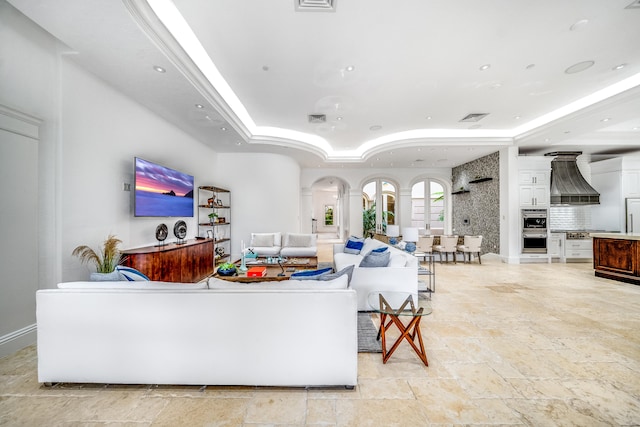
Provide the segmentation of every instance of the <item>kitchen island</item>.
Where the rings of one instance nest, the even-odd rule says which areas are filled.
[[[590,235],[593,239],[593,243],[594,267],[596,276],[620,281],[640,285],[640,233],[591,233]]]

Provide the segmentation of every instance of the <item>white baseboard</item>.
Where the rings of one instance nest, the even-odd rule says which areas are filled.
[[[10,355],[25,347],[36,343],[37,336],[36,335],[37,326],[35,323],[0,337],[0,358]]]

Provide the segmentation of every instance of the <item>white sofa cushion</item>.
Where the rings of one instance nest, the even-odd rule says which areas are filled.
[[[350,265],[359,266],[364,256],[358,254],[354,254],[339,252],[334,254],[334,262],[335,270],[339,271]]]
[[[275,237],[273,233],[257,233],[252,235],[251,246],[268,247],[275,245],[274,241],[275,241],[274,237]]]
[[[286,233],[285,234],[284,242],[283,247],[311,247],[316,246],[316,234]]]
[[[331,280],[326,281],[320,280],[289,280],[275,281],[253,282],[235,282],[211,277],[208,282],[209,289],[218,290],[228,290],[233,289],[237,290],[248,289],[262,289],[285,290],[313,290],[336,289],[347,289],[349,281],[348,275],[345,274]]]
[[[60,283],[56,286],[61,289],[98,289],[102,290],[107,289],[140,290],[182,290],[207,289],[207,282],[189,283],[166,282],[152,281],[121,281],[103,282],[81,281],[77,281],[75,282],[68,282]]]

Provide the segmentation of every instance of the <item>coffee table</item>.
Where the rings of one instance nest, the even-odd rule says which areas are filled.
[[[229,281],[246,283],[270,281],[276,281],[289,280],[291,275],[296,272],[313,269],[317,269],[317,257],[307,257],[303,258],[291,258],[282,263],[282,269],[278,263],[267,263],[265,258],[258,258],[258,260],[264,262],[248,263],[245,258],[245,265],[249,268],[257,266],[262,266],[266,267],[266,275],[259,277],[248,277],[246,272],[242,272],[238,269],[237,275],[231,276],[223,276],[215,273],[213,277]],[[235,262],[237,268],[242,264],[239,260]]]
[[[431,306],[422,302],[418,303],[414,298],[414,294],[402,292],[382,291],[375,291],[368,294],[368,302],[373,311],[380,313],[380,327],[378,335],[382,342],[382,353],[383,363],[386,363],[393,353],[399,346],[403,340],[407,340],[423,363],[428,367],[428,362],[420,329],[420,321],[422,317],[432,313]],[[400,330],[401,334],[388,351],[386,347],[386,333],[391,325],[395,325]],[[411,317],[409,323],[405,326],[400,317]],[[390,301],[398,308],[394,308],[389,302]]]

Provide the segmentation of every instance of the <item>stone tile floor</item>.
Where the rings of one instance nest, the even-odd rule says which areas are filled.
[[[0,360],[0,426],[328,426],[491,426],[640,426],[640,287],[594,277],[591,264],[552,264],[506,265],[487,255],[481,264],[436,265],[437,288],[431,302],[434,314],[424,318],[422,325],[430,367],[425,367],[405,342],[385,365],[380,354],[359,354],[359,384],[355,390],[230,387],[136,386],[61,384],[46,388],[37,383],[37,352],[34,345]]]

